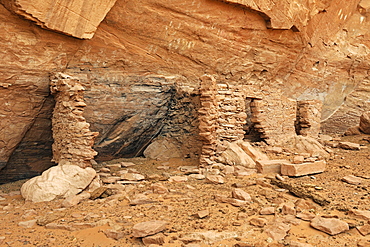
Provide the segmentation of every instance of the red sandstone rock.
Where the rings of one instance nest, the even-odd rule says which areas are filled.
[[[284,203],[282,206],[282,214],[291,215],[296,215],[296,211],[294,203]]]
[[[304,157],[302,156],[294,156],[293,160],[293,164],[302,164],[304,161]]]
[[[255,148],[249,143],[244,141],[242,141],[237,144],[255,161],[260,160],[269,160],[268,156]]]
[[[250,224],[255,226],[262,227],[265,225],[266,225],[267,221],[267,219],[263,218],[253,218],[249,220]]]
[[[296,217],[305,221],[310,221],[316,217],[316,215],[311,213],[298,213],[297,212]]]
[[[106,237],[111,238],[117,240],[118,240],[126,236],[126,234],[122,231],[111,229],[107,229],[103,231],[106,236]]]
[[[355,210],[357,209],[350,211],[356,216],[363,219],[368,220],[370,221],[370,211],[366,210]]]
[[[64,207],[70,207],[75,206],[81,202],[82,201],[90,198],[90,193],[86,192],[83,192],[77,195],[73,195],[68,197],[63,201],[61,206]]]
[[[233,198],[245,201],[251,201],[251,196],[246,192],[239,188],[233,188],[232,192],[232,196]]]
[[[365,112],[361,115],[360,120],[359,128],[361,131],[362,132],[366,134],[370,134],[370,112]]]
[[[352,150],[360,150],[360,145],[356,143],[346,142],[340,142],[338,145],[338,147],[343,148],[341,149]]]
[[[137,223],[137,224],[133,226],[133,236],[138,238],[139,237],[144,237],[148,236],[153,235],[162,231],[165,229],[168,223],[165,221],[149,221],[145,222]]]
[[[314,247],[313,245],[305,243],[301,243],[296,241],[291,241],[289,246],[292,247]]]
[[[196,213],[197,217],[201,219],[206,217],[209,216],[209,210],[203,210],[199,211]]]
[[[228,143],[225,151],[221,153],[218,159],[218,161],[224,164],[231,165],[237,165],[244,166],[248,168],[255,168],[256,163],[255,162],[237,143]]]
[[[318,161],[310,163],[294,164],[282,164],[281,167],[281,173],[282,175],[291,176],[300,176],[324,172],[326,168],[326,162],[322,160],[323,161]]]
[[[266,234],[274,240],[278,241],[284,239],[286,236],[291,227],[290,226],[290,225],[285,223],[279,222],[274,222],[265,227],[265,230]]]
[[[267,173],[275,173],[280,174],[281,170],[281,166],[284,164],[290,164],[290,162],[286,160],[258,160],[256,164],[257,171],[260,173],[266,174]]]
[[[155,245],[162,246],[160,245],[164,244],[164,237],[165,237],[163,233],[157,233],[159,234],[155,234],[155,235],[142,238],[143,243],[146,245]]]
[[[353,126],[349,128],[345,131],[344,135],[347,136],[360,135],[361,133],[359,126]]]
[[[156,183],[151,185],[151,189],[153,190],[153,193],[162,194],[168,193],[170,191],[161,183]]]
[[[262,208],[260,212],[261,215],[271,215],[275,213],[275,207],[264,207],[266,208]]]
[[[369,224],[365,224],[367,225],[359,226],[356,227],[359,232],[364,236],[369,235],[370,233],[370,226]]]
[[[329,234],[332,235],[336,235],[338,234],[349,230],[349,227],[347,223],[338,219],[330,218],[315,217],[311,222],[310,226],[311,225],[314,228]]]
[[[223,177],[220,175],[207,175],[206,178],[206,180],[210,182],[210,183],[219,184],[223,184],[224,182],[224,177]]]
[[[36,221],[38,220],[31,220],[27,221],[23,221],[18,223],[18,227],[19,226],[26,228],[31,228],[36,225]]]
[[[88,39],[92,38],[98,26],[108,12],[117,0],[81,1],[76,1],[72,4],[67,1],[62,1],[57,4],[49,0],[46,1],[34,0],[27,1],[23,0],[16,0],[13,8],[16,13],[27,19],[34,21],[43,28],[54,30],[60,32],[79,38]]]
[[[343,176],[342,181],[343,181],[350,184],[354,184],[356,185],[361,184],[364,180],[364,179],[353,175],[349,175],[344,177]]]
[[[169,178],[168,181],[171,182],[186,182],[188,180],[187,176],[173,176]]]

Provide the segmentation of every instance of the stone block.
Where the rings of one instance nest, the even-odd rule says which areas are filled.
[[[280,174],[281,170],[281,166],[284,164],[289,165],[290,163],[289,161],[285,160],[258,160],[256,163],[257,172],[260,173],[264,174],[269,173],[275,173]]]
[[[282,175],[293,176],[301,176],[318,173],[325,171],[326,167],[326,162],[324,161],[318,161],[310,163],[294,164],[282,164],[281,169],[281,173]]]

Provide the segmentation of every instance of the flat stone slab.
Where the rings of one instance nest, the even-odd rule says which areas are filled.
[[[294,164],[282,164],[281,167],[281,173],[282,175],[293,176],[302,176],[312,174],[320,173],[325,171],[326,167],[326,162],[324,161],[317,161],[315,162],[310,163]]]
[[[362,183],[363,181],[364,183],[364,179],[353,175],[349,175],[344,177],[343,176],[342,181],[343,181],[347,183],[357,185]]]
[[[338,146],[343,149],[350,150],[360,150],[360,145],[356,143],[346,142],[340,142]]]
[[[345,222],[335,218],[330,218],[316,217],[312,220],[310,225],[314,228],[324,232],[331,235],[336,235],[338,234],[349,230],[349,225]]]
[[[139,223],[133,226],[133,236],[138,238],[139,237],[144,237],[148,236],[153,235],[164,230],[166,227],[168,223],[169,222],[164,221],[160,221],[154,220],[155,221],[151,221],[143,222]]]

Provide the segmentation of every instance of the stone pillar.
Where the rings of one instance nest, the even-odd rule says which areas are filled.
[[[200,131],[199,135],[203,138],[203,142],[202,151],[200,159],[200,163],[202,166],[211,164],[216,161],[218,156],[229,146],[226,144],[240,140],[243,140],[245,132],[244,131],[244,126],[246,122],[245,102],[243,90],[239,86],[222,83],[217,83],[213,77],[209,76],[204,76],[201,78],[200,97],[201,108],[199,110],[199,127]]]
[[[321,119],[322,105],[323,105],[322,101],[318,100],[304,100],[302,101],[298,101],[297,122],[298,133],[303,136],[306,136],[314,138],[318,138],[319,133],[320,131],[321,123]]]
[[[55,99],[55,106],[52,119],[52,127],[54,143],[52,147],[53,155],[53,161],[61,165],[76,165],[83,168],[91,166],[91,161],[97,153],[92,148],[95,139],[99,132],[91,132],[89,128],[90,125],[83,116],[83,114],[85,105],[83,93],[85,89],[78,79],[62,73],[56,73],[51,76],[51,82],[50,89]]]
[[[199,110],[199,134],[202,139],[203,143],[202,148],[200,159],[200,165],[203,166],[208,165],[213,163],[213,158],[216,153],[217,145],[217,135],[216,131],[218,127],[217,121],[218,117],[217,98],[217,89],[216,80],[211,76],[205,75],[201,78],[200,93],[200,102],[201,106]]]

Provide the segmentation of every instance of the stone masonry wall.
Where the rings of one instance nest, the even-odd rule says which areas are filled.
[[[283,96],[280,90],[274,90],[272,87],[270,90],[258,89],[256,87],[248,85],[244,87],[246,97],[253,99],[250,104],[251,110],[251,116],[252,128],[260,133],[260,137],[265,140],[268,144],[275,145],[286,139],[296,135],[295,124],[297,109],[297,105],[296,100]]]
[[[243,139],[245,133],[243,129],[246,122],[245,104],[243,92],[239,86],[222,83],[218,83],[214,77],[210,76],[204,76],[201,78],[200,97],[201,108],[199,110],[199,127],[200,131],[199,135],[203,138],[203,143],[200,161],[200,165],[208,165],[213,163],[217,158],[226,148],[226,143],[241,140]]]
[[[319,100],[306,100],[302,101],[298,101],[297,121],[298,125],[297,127],[299,135],[308,136],[314,138],[318,138],[320,131],[321,123],[320,125],[321,119],[321,115],[323,103]]]
[[[98,132],[91,132],[89,128],[90,124],[86,122],[85,118],[83,117],[84,107],[86,107],[83,94],[85,88],[80,84],[78,79],[62,73],[56,73],[51,76],[51,84],[50,89],[55,98],[56,104],[53,112],[52,123],[52,127],[54,143],[52,147],[53,153],[53,161],[61,165],[77,165],[83,168],[91,166],[90,160],[92,160],[97,153],[92,148],[95,138],[98,134]]]

